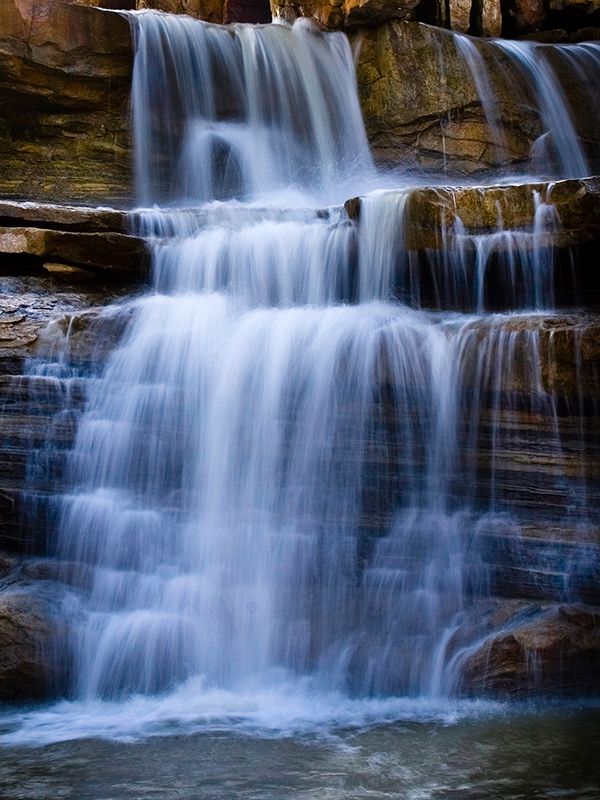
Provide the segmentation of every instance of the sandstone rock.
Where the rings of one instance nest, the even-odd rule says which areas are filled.
[[[59,660],[59,654],[66,643],[64,620],[59,620],[56,605],[24,589],[10,589],[0,594],[0,701],[21,701],[43,698],[55,692],[65,676],[60,675],[61,660],[66,660],[65,655]]]
[[[449,7],[450,15],[448,28],[457,32],[466,33],[470,32],[470,20],[472,0],[450,0]]]
[[[226,24],[236,22],[267,23],[271,21],[271,13],[269,0],[137,0],[136,9],[152,9],[164,11],[169,13],[186,14],[195,18],[214,23]]]
[[[225,14],[226,0],[137,0],[136,5],[137,9],[154,9],[164,11],[169,13],[186,14],[199,19],[215,23],[221,23],[225,22]]]
[[[96,233],[63,231],[29,227],[0,227],[0,254],[16,254],[32,256],[48,261],[59,261],[74,265],[97,270],[107,270],[120,275],[136,276],[143,279],[147,265],[148,256],[145,242],[137,237],[111,232]]]
[[[484,39],[459,39],[448,31],[419,23],[393,21],[354,35],[354,43],[361,46],[357,70],[359,93],[368,136],[379,163],[444,172],[454,176],[469,174],[500,166],[506,169],[528,160],[532,147],[543,131],[539,103],[531,83],[524,80],[517,60]],[[545,47],[537,52],[551,67],[569,104],[573,123],[590,163],[597,161],[600,150],[600,130],[597,108],[590,93],[590,86],[558,48]],[[495,99],[486,105],[487,116],[479,98],[472,72],[477,75],[485,72],[486,95]],[[468,60],[461,52],[468,48]],[[466,62],[472,60],[471,70]]]
[[[334,29],[345,28],[353,28],[357,26],[375,26],[390,20],[408,18],[421,0],[397,0],[393,2],[386,0],[317,0],[308,4],[297,0],[271,0],[271,8],[274,17],[280,17],[290,22],[301,16],[311,17],[325,27]]]
[[[12,112],[0,121],[0,196],[79,200],[102,199],[125,202],[131,197],[131,164],[128,102],[132,60],[132,49],[128,22],[120,15],[60,0],[7,0],[0,6],[0,103]]]
[[[471,32],[475,35],[482,35],[488,37],[500,37],[502,26],[502,17],[501,4],[500,0],[482,0],[481,7],[481,19],[476,21],[475,27]]]
[[[489,126],[481,107],[473,79],[465,61],[458,51],[453,34],[439,28],[418,23],[393,21],[355,36],[355,44],[361,46],[357,70],[359,93],[368,136],[376,158],[380,163],[447,171],[451,174],[464,174],[494,166],[521,161],[527,156],[531,144],[540,131],[539,122],[531,110],[531,99],[523,96],[517,80],[511,80],[515,68],[500,54],[493,58],[486,48],[477,44],[478,52],[490,70],[490,81],[498,97],[495,128]]]
[[[406,245],[411,249],[440,248],[448,244],[441,231],[451,229],[457,217],[471,233],[483,234],[497,231],[500,221],[505,229],[531,229],[534,221],[536,193],[542,201],[555,206],[561,223],[552,236],[552,244],[561,247],[570,247],[598,240],[600,236],[600,178],[486,186],[428,187],[418,188],[411,191],[406,218],[398,222],[405,226]],[[354,198],[346,202],[346,211],[352,219],[359,219],[361,202],[360,198]]]
[[[540,29],[545,22],[547,13],[545,3],[541,0],[509,0],[505,8],[504,14],[507,18],[506,23],[507,29],[514,34],[520,34]]]
[[[457,666],[460,672],[460,691],[476,695],[487,694],[518,696],[536,694],[576,694],[597,693],[600,688],[597,677],[600,673],[600,609],[591,606],[571,605],[549,607],[517,606],[503,608],[504,616],[509,612],[501,627],[497,630],[498,614],[488,620],[492,631],[479,645],[465,650],[457,659]]]
[[[12,201],[0,200],[0,225],[7,226],[28,226],[62,230],[91,232],[108,231],[128,234],[131,230],[134,217],[126,212],[109,208],[62,205],[29,201]]]
[[[71,275],[41,274],[37,276],[0,277],[0,551],[45,554],[47,545],[46,535],[56,516],[50,500],[64,466],[64,449],[72,443],[78,412],[84,400],[84,382],[71,377],[71,369],[78,366],[89,372],[92,359],[97,359],[95,366],[99,367],[111,348],[115,347],[125,327],[129,313],[124,305],[116,308],[114,316],[89,310],[106,305],[140,288],[128,284],[104,283],[96,276],[85,283],[73,282]],[[28,460],[34,451],[51,443],[56,451],[44,455],[45,473],[37,478],[35,489],[28,483],[28,517],[23,502]],[[53,360],[64,367],[49,375],[25,375],[25,364],[35,355]],[[34,514],[35,524],[24,525]],[[75,319],[76,311],[83,314],[82,319]]]

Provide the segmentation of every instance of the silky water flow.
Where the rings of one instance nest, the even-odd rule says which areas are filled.
[[[72,699],[61,704],[71,730],[119,732],[123,724],[154,732],[160,724],[247,718],[259,726],[292,726],[302,720],[387,718],[437,707],[460,685],[457,654],[448,649],[474,593],[486,580],[478,548],[481,534],[514,525],[496,479],[495,456],[505,435],[490,403],[512,379],[530,399],[530,411],[555,420],[554,402],[539,367],[540,330],[552,304],[554,252],[545,242],[560,221],[538,194],[533,229],[476,235],[457,223],[447,232],[445,250],[419,266],[403,241],[412,190],[373,191],[361,201],[360,221],[352,221],[339,202],[382,181],[372,164],[358,104],[352,55],[345,35],[317,33],[310,24],[226,27],[145,11],[130,16],[136,44],[133,84],[133,110],[140,231],[151,244],[153,291],[130,305],[131,321],[103,373],[87,381],[87,402],[69,459],[68,487],[61,499],[57,556],[85,570],[90,589],[79,596],[72,650]],[[489,263],[500,256],[507,271],[507,308],[529,313],[525,316],[490,312],[486,287]],[[430,272],[433,290],[424,304],[419,269]],[[487,468],[477,454],[481,437],[492,442]],[[58,712],[40,724],[60,739]],[[567,513],[584,518],[585,501],[574,499]],[[124,723],[122,713],[133,713],[137,722]],[[556,421],[555,447],[562,447]]]

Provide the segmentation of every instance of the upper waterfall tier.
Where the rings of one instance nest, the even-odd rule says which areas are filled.
[[[136,46],[133,86],[134,127],[138,194],[141,203],[243,198],[278,189],[319,189],[347,174],[369,170],[371,161],[356,92],[354,66],[348,41],[342,34],[322,35],[304,20],[291,28],[286,25],[224,27],[204,24],[183,16],[172,17],[150,12],[133,15]]]

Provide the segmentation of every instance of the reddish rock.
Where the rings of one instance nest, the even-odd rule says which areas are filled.
[[[600,692],[600,608],[580,605],[567,605],[542,608],[529,605],[519,608],[513,616],[508,616],[498,630],[494,630],[492,619],[492,631],[477,648],[465,650],[465,655],[456,659],[460,672],[460,690],[468,694],[488,694],[517,696],[535,694],[584,694]],[[514,604],[507,607],[510,612],[515,610]]]
[[[0,104],[12,111],[0,123],[0,196],[48,199],[127,201],[131,195],[131,160],[128,106],[132,63],[132,48],[128,21],[121,15],[59,0],[5,0],[0,5]]]

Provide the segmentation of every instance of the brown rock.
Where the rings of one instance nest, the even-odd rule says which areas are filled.
[[[474,80],[453,34],[440,28],[412,22],[392,21],[353,35],[355,46],[361,45],[357,71],[358,87],[367,134],[379,163],[444,171],[451,175],[462,175],[526,161],[543,128],[535,99],[516,62],[484,39],[471,39],[476,72],[486,71],[490,92],[495,98],[488,119],[480,102]],[[597,105],[591,100],[589,83],[581,79],[558,48],[547,47],[542,52],[556,74],[572,111],[572,120],[590,158],[595,158],[600,144]]]
[[[547,12],[545,4],[543,0],[510,0],[507,4],[504,12],[507,18],[507,27],[513,33],[521,34],[536,30],[542,27],[546,19]]]
[[[60,262],[97,270],[107,270],[116,274],[134,276],[143,279],[147,265],[147,251],[145,242],[137,237],[111,232],[100,232],[96,233],[63,231],[29,227],[0,227],[0,254],[15,254],[33,256],[48,262]]]
[[[130,233],[134,218],[126,212],[108,208],[47,204],[29,201],[24,202],[0,200],[0,224],[4,226],[29,226],[62,230],[90,232],[109,231],[120,233]]]
[[[296,0],[271,0],[271,8],[274,17],[280,17],[290,22],[299,17],[310,17],[325,27],[330,29],[353,28],[360,26],[372,27],[391,20],[405,19],[409,17],[420,0],[398,0],[394,3],[387,0],[317,0],[307,3]]]
[[[51,603],[25,590],[10,590],[0,594],[0,701],[19,701],[43,698],[54,692],[59,682],[59,665],[58,654],[64,645],[65,633],[65,622],[59,620]]]
[[[169,13],[186,14],[199,19],[215,23],[222,23],[226,21],[225,12],[226,0],[137,0],[136,5],[137,9],[154,9],[164,11]]]
[[[404,225],[407,245],[410,249],[441,248],[447,243],[440,231],[450,229],[458,217],[471,233],[490,233],[497,230],[500,219],[506,229],[532,229],[535,211],[535,192],[544,201],[555,205],[560,221],[559,227],[553,235],[552,242],[556,246],[571,247],[600,239],[600,178],[583,179],[491,186],[425,187],[412,190],[406,217],[398,223]],[[346,202],[346,210],[351,218],[358,219],[360,215],[360,197]],[[472,153],[476,155],[484,145],[472,139]]]
[[[401,163],[406,167],[415,166],[462,174],[508,162],[521,161],[528,154],[531,143],[540,132],[539,123],[531,111],[531,100],[515,90],[514,69],[500,53],[497,61],[481,43],[476,46],[490,70],[490,81],[498,96],[496,129],[490,128],[481,107],[473,79],[451,33],[442,29],[418,23],[393,21],[356,35],[355,44],[361,46],[357,70],[359,92],[367,133],[377,160],[385,164]]]
[[[477,648],[465,651],[464,658],[458,660],[461,675],[460,682],[461,690],[467,694],[525,695],[545,693],[582,694],[600,691],[600,609],[591,606],[571,605],[546,608],[526,607],[507,619],[499,630],[495,631]]]
[[[132,49],[128,22],[120,15],[60,0],[6,0],[0,7],[0,103],[12,112],[0,122],[0,195],[75,200],[87,198],[126,201],[131,195],[130,135],[127,111],[132,60]]]

